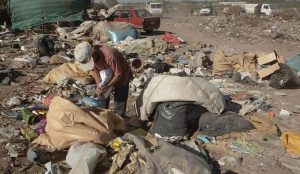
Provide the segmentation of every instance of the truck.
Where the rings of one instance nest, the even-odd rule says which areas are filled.
[[[272,4],[249,4],[245,2],[219,2],[220,5],[230,5],[234,7],[237,6],[243,9],[244,12],[248,14],[265,15],[270,15],[276,11],[276,10]],[[228,6],[225,11],[229,8]]]
[[[258,4],[255,8],[255,14],[270,15],[276,11],[276,10],[272,4]]]
[[[163,15],[163,4],[158,2],[146,2],[146,4],[145,9],[149,11],[153,16],[158,16],[162,17]]]
[[[108,21],[117,22],[124,22],[129,23],[133,25],[137,28],[139,29],[143,29],[145,32],[150,34],[154,32],[153,31],[154,29],[158,29],[160,26],[160,17],[152,16],[147,10],[143,9],[118,9],[110,15],[107,19]]]
[[[270,15],[275,12],[275,9],[273,5],[271,4],[245,4],[241,6],[245,9],[246,13],[251,14],[264,15],[268,15],[266,16]]]

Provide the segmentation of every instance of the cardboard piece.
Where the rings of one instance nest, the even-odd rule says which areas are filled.
[[[272,74],[276,71],[280,69],[279,64],[277,63],[274,64],[266,68],[262,69],[258,71],[257,72],[260,78],[264,78]]]
[[[277,56],[275,52],[259,57],[257,60],[258,60],[258,64],[260,65],[264,65],[265,64],[270,63],[276,60],[278,61]]]

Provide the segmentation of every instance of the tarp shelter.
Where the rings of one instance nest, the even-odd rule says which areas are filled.
[[[8,7],[12,22],[12,30],[18,29],[22,30],[30,28],[34,26],[43,24],[47,23],[58,22],[65,22],[82,21],[83,19],[84,4],[84,0],[8,0]]]

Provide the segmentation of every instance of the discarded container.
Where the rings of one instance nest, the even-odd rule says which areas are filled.
[[[281,137],[285,148],[298,155],[300,155],[300,134],[295,132],[284,132]]]
[[[28,124],[34,124],[38,122],[38,118],[34,115],[26,108],[25,108],[21,110],[21,113],[24,121]]]

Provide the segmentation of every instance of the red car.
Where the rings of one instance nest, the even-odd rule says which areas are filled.
[[[107,19],[107,20],[115,22],[125,22],[133,24],[136,27],[140,29],[142,29],[148,33],[152,33],[154,29],[158,29],[160,26],[160,18],[158,17],[152,16],[147,10],[141,9],[132,9],[126,10],[120,9],[122,10],[118,10],[111,14]]]

